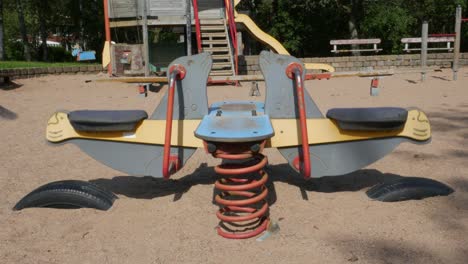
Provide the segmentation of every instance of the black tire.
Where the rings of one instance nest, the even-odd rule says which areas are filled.
[[[112,193],[102,189],[96,185],[88,182],[72,180],[65,181],[53,182],[42,186],[34,190],[18,202],[12,210],[21,210],[25,208],[37,207],[60,208],[70,209],[79,208],[94,208],[100,210],[107,210],[112,207],[113,203],[117,197]]]
[[[430,197],[439,196],[447,196],[454,192],[452,188],[440,182],[431,179],[410,177],[412,178],[403,178],[392,181],[379,184],[375,186],[366,192],[369,198],[384,202],[394,202],[410,200],[419,200]]]

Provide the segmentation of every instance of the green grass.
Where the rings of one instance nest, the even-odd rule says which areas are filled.
[[[47,62],[38,62],[16,61],[0,61],[0,69],[4,69],[25,68],[38,68],[57,67],[78,66],[96,65],[99,63],[73,62],[49,63]]]

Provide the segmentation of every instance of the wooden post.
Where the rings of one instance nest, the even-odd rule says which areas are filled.
[[[109,16],[109,1],[107,0],[103,0],[104,9],[105,25],[105,30],[106,42],[108,42],[109,46],[109,51],[111,55],[112,53],[110,52],[111,48],[111,34]],[[112,56],[109,64],[108,65],[108,72],[109,76],[111,76],[113,72],[112,65]]]
[[[191,0],[186,0],[186,39],[187,51],[187,55],[190,56],[192,55],[192,24],[191,5]]]
[[[143,2],[143,10],[142,14],[143,22],[142,28],[143,36],[143,50],[144,48],[143,55],[144,55],[145,77],[148,77],[150,74],[149,48],[148,31],[148,21],[147,17],[148,15],[147,0],[142,0]]]
[[[424,20],[422,28],[421,48],[421,57],[422,77],[421,81],[425,82],[426,78],[427,58],[428,46],[428,22]]]
[[[455,38],[454,51],[453,72],[453,80],[457,81],[458,77],[459,63],[460,53],[461,33],[462,13],[462,9],[460,5],[456,8],[456,15],[455,34],[456,34]]]
[[[236,36],[237,42],[238,52],[238,56],[243,56],[244,54],[244,50],[243,39],[242,32],[237,32],[237,38]]]

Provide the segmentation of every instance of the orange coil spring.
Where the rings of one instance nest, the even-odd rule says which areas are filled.
[[[215,167],[215,171],[219,174],[225,177],[215,183],[215,188],[222,192],[215,197],[216,202],[221,208],[217,213],[220,223],[217,229],[218,234],[224,238],[235,239],[245,239],[254,237],[267,230],[269,224],[269,220],[268,216],[269,206],[266,200],[268,193],[268,189],[265,184],[268,182],[268,176],[263,169],[267,165],[268,161],[267,157],[261,154],[255,154],[251,152],[247,152],[236,154],[232,154],[218,150],[212,156],[223,159],[223,163],[219,166]]]

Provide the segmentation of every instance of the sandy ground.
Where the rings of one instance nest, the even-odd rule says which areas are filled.
[[[362,170],[347,176],[318,179],[307,182],[291,179],[296,176],[276,150],[267,150],[270,160],[269,172],[272,178],[271,217],[281,228],[280,232],[261,243],[255,240],[233,241],[220,238],[215,233],[217,208],[213,203],[213,166],[218,162],[199,151],[176,177],[181,181],[167,181],[130,177],[106,167],[90,158],[73,145],[53,146],[47,144],[44,133],[48,117],[57,109],[142,109],[152,112],[165,89],[144,99],[137,96],[135,86],[122,84],[84,83],[97,75],[54,76],[18,81],[20,88],[0,91],[0,263],[349,263],[468,263],[468,69],[463,69],[457,82],[451,81],[451,71],[432,73],[424,84],[416,74],[387,77],[382,82],[383,88],[379,97],[369,97],[370,80],[366,78],[349,78],[307,82],[307,87],[323,112],[334,107],[382,106],[419,107],[427,113],[432,123],[433,139],[432,144],[421,146],[404,144],[384,159]],[[115,192],[119,197],[111,210],[104,212],[89,209],[75,210],[29,209],[14,213],[11,209],[19,199],[35,188],[48,182],[66,179],[90,180]],[[377,183],[396,176],[415,176],[436,179],[452,186],[456,191],[452,196],[389,204],[370,201],[364,191]],[[241,87],[209,87],[210,102],[227,99],[249,99],[250,83]],[[265,89],[261,83],[262,96]]]

